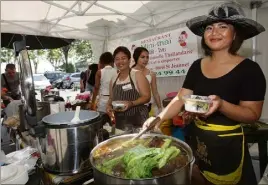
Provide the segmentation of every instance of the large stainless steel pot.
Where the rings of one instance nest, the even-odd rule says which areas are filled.
[[[94,152],[104,145],[109,147],[111,143],[122,143],[122,142],[130,139],[136,135],[137,134],[129,134],[125,135],[114,137],[108,140],[103,142],[98,145],[91,151],[90,158],[91,165],[93,166],[94,178],[94,180],[95,184],[108,185],[115,185],[113,184],[122,185],[153,185],[153,184],[157,185],[161,185],[165,184],[170,185],[186,185],[190,184],[191,177],[192,173],[192,166],[194,162],[194,159],[192,151],[190,147],[184,142],[175,138],[168,136],[157,134],[148,134],[141,136],[144,138],[152,137],[157,136],[161,138],[168,138],[172,139],[175,143],[175,145],[182,147],[187,153],[189,157],[189,162],[183,167],[167,175],[155,178],[141,179],[142,180],[126,179],[120,178],[103,173],[97,169],[95,165],[93,156]]]
[[[39,135],[40,150],[43,166],[45,170],[51,173],[64,175],[68,175],[78,173],[88,169],[90,166],[89,158],[90,152],[93,148],[95,146],[103,140],[101,131],[103,124],[102,118],[98,112],[92,111],[81,110],[79,117],[81,121],[74,124],[70,122],[74,116],[74,112],[62,112],[50,115],[43,118],[43,128],[39,127],[38,131],[43,130],[43,137]]]

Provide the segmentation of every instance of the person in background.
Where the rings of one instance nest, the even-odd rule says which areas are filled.
[[[86,83],[86,72],[84,71],[82,71],[80,75],[80,93],[83,93],[85,91]]]
[[[95,79],[95,83],[92,100],[92,105],[91,109],[95,110],[96,100],[96,98],[99,94],[99,99],[97,107],[97,111],[106,112],[106,106],[110,95],[109,92],[109,85],[111,80],[113,76],[116,76],[117,72],[117,70],[113,68],[114,64],[113,55],[109,52],[105,52],[100,56],[99,63],[99,68],[101,68],[97,71]]]
[[[151,99],[148,105],[148,109],[150,113],[153,103],[155,102],[157,106],[158,110],[158,112],[161,112],[162,110],[161,102],[159,94],[157,89],[156,74],[152,71],[145,67],[148,65],[149,59],[149,53],[147,49],[143,47],[136,47],[133,54],[133,58],[135,62],[135,64],[131,67],[142,72],[146,77],[150,85],[152,94],[153,97]],[[155,114],[157,114],[156,111]]]
[[[197,60],[192,64],[188,72],[182,88],[178,94],[163,111],[158,116],[161,120],[156,126],[156,130],[163,121],[170,119],[176,115],[181,111],[184,104],[181,97],[185,95],[193,95],[208,96],[211,102],[208,112],[204,114],[193,114],[186,119],[190,124],[188,125],[189,143],[195,156],[196,162],[193,168],[192,185],[212,184],[219,185],[235,184],[244,185],[257,185],[257,181],[255,175],[241,123],[245,123],[250,124],[256,122],[261,116],[266,90],[266,79],[258,63],[237,54],[244,40],[254,37],[265,30],[263,26],[256,22],[243,16],[242,9],[235,4],[226,3],[215,7],[210,11],[208,16],[200,16],[189,20],[186,24],[191,31],[195,34],[202,37],[201,44],[205,52],[205,57]],[[153,118],[149,118],[143,126],[147,127]]]
[[[143,123],[148,117],[148,109],[145,104],[149,102],[151,97],[150,86],[148,81],[141,71],[136,70],[130,68],[131,53],[125,46],[120,46],[116,48],[113,54],[115,64],[120,72],[111,79],[109,90],[110,88],[109,99],[107,105],[107,112],[110,116],[114,113],[115,116],[116,128],[125,130],[126,131],[134,132],[141,128]],[[122,101],[124,107],[120,110],[114,111],[112,105],[112,101]]]
[[[85,77],[86,81],[86,84],[85,91],[90,91],[92,93],[94,88],[95,82],[95,77],[98,70],[98,64],[91,64],[90,66],[89,64],[88,71],[87,69]]]
[[[8,64],[6,65],[5,74],[4,72],[1,76],[1,89],[6,88],[7,90],[7,92],[2,96],[1,94],[1,97],[5,105],[9,104],[11,100],[20,100],[21,98],[20,85],[20,81],[19,74],[20,73],[16,72],[16,68],[14,64]]]

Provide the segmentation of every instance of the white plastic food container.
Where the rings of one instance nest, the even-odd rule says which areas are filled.
[[[211,101],[207,96],[189,95],[184,95],[183,98],[185,106],[185,110],[189,112],[197,113],[201,113],[203,114],[208,112],[211,102]]]
[[[125,108],[125,104],[121,101],[113,101],[112,104],[114,110],[117,111],[123,110]]]

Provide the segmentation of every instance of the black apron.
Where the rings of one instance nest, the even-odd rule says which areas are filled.
[[[255,176],[249,155],[247,145],[246,145],[244,136],[243,129],[240,124],[228,126],[213,123],[209,123],[199,119],[196,119],[192,125],[190,129],[191,135],[191,146],[193,150],[194,154],[196,158],[196,162],[201,172],[206,179],[213,184],[218,185],[233,185],[240,184],[247,185],[256,184]],[[250,177],[246,175],[250,175]]]
[[[125,131],[132,132],[136,132],[142,127],[143,123],[147,120],[149,116],[148,109],[146,105],[140,105],[132,107],[124,112],[115,112],[116,128],[121,129]],[[133,81],[130,74],[131,70],[129,73],[130,82],[122,84],[116,84],[117,81],[120,75],[120,72],[118,75],[114,83],[112,88],[113,92],[112,101],[133,101],[137,100],[140,96],[139,92],[136,89]],[[128,86],[132,88],[122,88]]]

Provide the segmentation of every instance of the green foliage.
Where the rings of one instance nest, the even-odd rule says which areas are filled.
[[[76,67],[78,63],[79,68],[86,68],[88,65],[87,59],[88,60],[92,57],[93,53],[90,42],[86,40],[77,40],[67,46],[61,47],[63,48],[48,50],[47,53],[47,58],[54,68],[60,67],[60,68],[68,73],[69,72],[73,72],[75,71],[74,67],[75,68],[73,64],[69,64],[69,60],[70,58],[74,58]]]
[[[14,57],[14,51],[12,49],[2,48],[1,49],[1,62],[4,63],[10,63],[15,61],[12,61],[12,60]]]
[[[74,41],[71,45],[72,49],[71,47],[71,52],[76,58],[76,60],[77,62],[84,61],[86,64],[88,59],[92,58],[93,54],[92,48],[90,42],[87,40],[78,40]]]
[[[87,40],[77,40],[75,41],[69,45],[61,48],[56,49],[40,50],[28,50],[29,57],[31,61],[32,61],[34,65],[34,70],[36,74],[38,65],[39,62],[41,57],[45,58],[51,63],[54,68],[60,68],[69,73],[75,72],[75,67],[80,68],[87,68],[88,64],[89,64],[88,60],[92,59],[93,53],[90,42]],[[1,62],[6,63],[15,62],[13,61],[14,55],[14,53],[12,49],[2,48],[1,49]],[[73,64],[69,64],[67,60],[71,58],[73,58],[75,62],[75,66]]]
[[[75,68],[73,64],[72,63],[68,63],[68,64],[65,63],[63,64],[59,67],[63,70],[66,70],[66,73],[74,73],[75,72]]]
[[[67,72],[68,71],[67,67],[68,69],[68,58],[69,52],[71,48],[71,45],[69,45],[62,47],[61,50],[64,56],[65,60],[65,67],[66,65],[65,71]]]
[[[47,51],[47,58],[50,63],[51,63],[54,68],[58,67],[61,64],[63,60],[62,61],[63,57],[63,54],[61,49],[50,49],[48,50]]]
[[[75,67],[81,69],[87,69],[89,64],[87,61],[79,61],[75,63]]]
[[[34,65],[34,69],[35,73],[37,73],[37,69],[40,59],[41,58],[45,56],[46,51],[44,50],[29,50],[28,53],[30,60],[31,61],[32,61]]]

